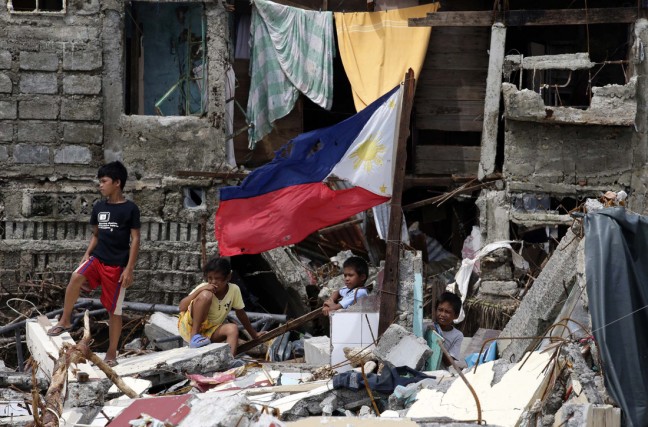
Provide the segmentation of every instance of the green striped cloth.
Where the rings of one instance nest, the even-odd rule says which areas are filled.
[[[292,110],[300,92],[325,109],[331,109],[333,94],[333,63],[334,47],[333,16],[331,12],[308,11],[263,0],[253,0],[254,5],[251,24],[250,51],[250,66],[251,82],[247,108],[247,118],[252,125],[248,131],[250,149],[272,130],[272,123],[285,116]]]

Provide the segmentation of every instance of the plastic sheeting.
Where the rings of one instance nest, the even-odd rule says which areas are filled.
[[[627,426],[648,426],[648,364],[646,360],[648,350],[648,218],[627,212],[624,208],[609,208],[585,215],[585,264],[587,289],[594,333],[603,360],[606,388],[622,409]]]

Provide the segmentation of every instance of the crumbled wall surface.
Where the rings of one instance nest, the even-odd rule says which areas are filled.
[[[512,120],[507,120],[505,134],[505,152],[504,171],[509,188],[517,182],[530,183],[539,191],[548,191],[542,186],[547,185],[563,188],[565,193],[576,193],[587,187],[594,187],[610,189],[623,188],[630,185],[633,165],[633,153],[632,149],[635,132],[633,127],[603,126],[552,125]]]
[[[142,245],[133,287],[129,291],[128,300],[150,300],[174,305],[200,278],[201,242],[205,237],[207,254],[214,253],[213,222],[218,182],[214,180],[178,178],[176,170],[215,171],[225,164],[224,83],[224,68],[227,61],[227,14],[219,2],[204,1],[207,29],[207,52],[209,63],[207,114],[203,117],[126,116],[124,112],[125,47],[124,43],[125,3],[114,0],[67,1],[67,11],[62,14],[9,14],[5,0],[0,0],[0,283],[9,288],[21,281],[48,276],[64,284],[86,249],[90,233],[88,221],[92,206],[100,197],[95,183],[97,167],[109,161],[121,159],[130,171],[125,196],[139,204],[142,216]],[[206,191],[202,203],[192,209],[183,206],[186,187],[197,187]]]

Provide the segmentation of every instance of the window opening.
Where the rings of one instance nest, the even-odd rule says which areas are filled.
[[[184,199],[183,204],[185,208],[195,209],[196,208],[204,208],[205,192],[204,188],[188,187],[183,190],[184,195]]]
[[[207,83],[208,66],[206,40],[206,18],[204,5],[200,3],[168,3],[132,2],[126,9],[126,74],[125,109],[126,114],[171,116],[201,116],[206,113],[208,96]]]
[[[8,0],[7,7],[10,13],[20,14],[21,13],[29,14],[38,13],[65,13],[66,9],[66,0]]]

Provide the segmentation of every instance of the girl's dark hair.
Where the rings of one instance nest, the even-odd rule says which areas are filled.
[[[100,167],[97,174],[97,178],[108,177],[114,181],[118,179],[120,180],[120,187],[122,192],[126,183],[128,175],[126,167],[122,163],[118,161],[113,161],[115,162],[108,163]]]
[[[450,303],[457,317],[461,311],[462,302],[459,296],[453,293],[445,291],[441,294],[436,302],[435,310],[441,303],[446,302]]]
[[[232,270],[230,262],[227,258],[217,257],[212,257],[208,261],[204,267],[203,271],[206,276],[210,272],[219,272],[224,276],[228,276]]]
[[[346,260],[343,264],[343,268],[350,267],[354,269],[359,276],[364,275],[366,279],[368,276],[368,266],[367,262],[363,259],[357,256],[352,256]]]

